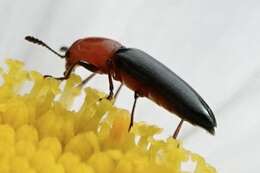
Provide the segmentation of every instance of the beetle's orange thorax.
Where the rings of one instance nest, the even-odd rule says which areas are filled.
[[[79,62],[80,61],[84,61],[95,66],[99,69],[101,73],[106,73],[108,69],[107,68],[107,60],[111,58],[113,55],[122,45],[116,41],[110,39],[97,37],[88,37],[90,38],[80,39],[78,40],[72,44],[67,53],[67,64],[75,64]]]

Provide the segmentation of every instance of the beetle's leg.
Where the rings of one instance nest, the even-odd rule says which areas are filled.
[[[96,75],[96,73],[93,73],[90,75],[81,82],[78,86],[78,87],[82,87],[84,85]]]
[[[79,61],[77,65],[79,65],[83,67],[92,72],[95,72],[99,69],[97,67],[93,65],[83,61]]]
[[[81,61],[77,64],[79,65],[92,72],[93,72],[93,73],[81,82],[78,86],[79,87],[81,87],[85,84],[97,74],[95,72],[97,71],[97,67],[91,64],[86,63],[88,62]]]
[[[63,77],[54,77],[50,75],[44,75],[44,78],[50,77],[55,79],[58,80],[64,80],[68,79],[70,75],[74,68],[77,64],[73,64],[71,65],[65,70],[64,75]]]
[[[113,91],[114,89],[112,77],[111,73],[109,71],[108,75],[109,83],[109,89],[110,91],[108,96],[107,99],[110,100],[112,99],[114,95]]]
[[[173,138],[176,139],[179,133],[181,128],[184,121],[182,118],[176,129],[173,135]]]
[[[120,92],[123,85],[122,82],[116,91],[115,95],[114,96],[114,104],[119,94],[119,92]],[[99,100],[101,101],[101,100],[105,98],[100,98]],[[105,97],[106,99],[108,98],[106,97]]]
[[[119,93],[121,90],[123,86],[123,83],[121,83],[116,92],[114,96],[114,97],[115,102],[117,98],[119,94]]]
[[[136,105],[137,100],[139,96],[138,96],[137,92],[135,92],[134,97],[134,102],[131,113],[131,117],[130,124],[128,130],[129,131],[130,131],[132,126],[133,126],[134,118],[134,113]]]

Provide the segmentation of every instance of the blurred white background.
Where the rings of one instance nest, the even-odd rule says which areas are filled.
[[[97,1],[91,0],[43,0],[39,1],[31,0],[0,0],[0,61],[2,65],[5,58],[16,58],[25,61],[26,66],[30,69],[35,69],[45,74],[61,76],[64,70],[64,61],[45,49],[24,41],[24,36],[33,35],[45,41],[52,47],[56,49],[65,45],[69,46],[77,39],[90,36],[101,36],[115,39],[128,47],[135,47],[145,51],[166,65],[194,87],[213,109],[218,123],[215,136],[210,135],[202,129],[194,127],[186,122],[179,138],[183,140],[185,147],[203,155],[207,161],[216,167],[218,172],[225,173],[235,172],[240,173],[254,173],[259,172],[260,118],[260,0],[220,0],[216,1],[198,0],[194,1],[182,0],[171,0],[155,1],[133,0],[129,1],[115,0],[108,1],[104,0]],[[148,100],[144,98],[138,100],[135,121],[145,121],[164,127],[163,137],[170,136],[180,119]],[[116,105],[130,110],[133,102],[133,92],[124,87]],[[108,92],[107,76],[99,76],[88,84]],[[81,68],[76,71],[84,77],[91,73]]]

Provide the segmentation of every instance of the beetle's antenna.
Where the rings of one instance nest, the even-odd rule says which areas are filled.
[[[57,52],[48,46],[47,44],[40,40],[34,37],[30,36],[26,36],[25,39],[26,40],[35,44],[41,45],[41,46],[45,47],[58,56],[62,58],[65,58],[65,55],[62,55]]]

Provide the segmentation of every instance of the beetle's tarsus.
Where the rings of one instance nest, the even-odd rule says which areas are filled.
[[[129,133],[131,129],[133,125],[133,124],[132,120],[129,125],[128,131]]]
[[[113,96],[107,96],[106,99],[111,101],[113,98]]]
[[[47,78],[51,78],[62,81],[62,80],[66,80],[68,78],[66,77],[54,77],[50,75],[45,75],[42,77]]]

